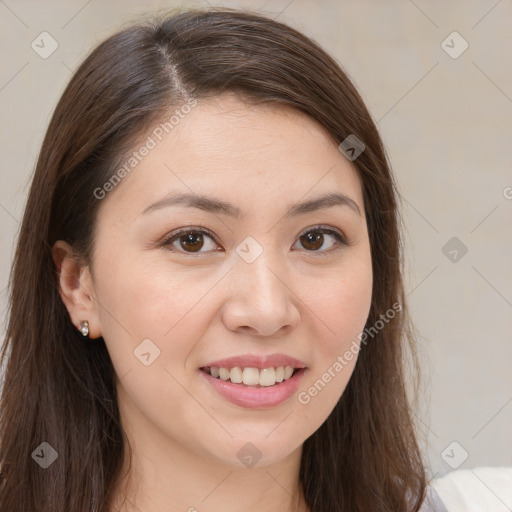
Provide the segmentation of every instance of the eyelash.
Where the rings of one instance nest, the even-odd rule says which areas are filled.
[[[167,248],[172,252],[176,252],[189,255],[195,257],[212,251],[199,252],[199,253],[188,252],[180,249],[171,248],[173,242],[177,240],[182,236],[189,233],[198,234],[205,234],[213,240],[217,245],[221,245],[217,241],[215,236],[206,228],[202,226],[190,226],[171,233],[161,242],[161,246]],[[336,240],[335,245],[328,250],[320,251],[305,250],[306,252],[325,256],[350,244],[342,234],[324,225],[318,225],[307,229],[298,235],[298,239],[307,234],[313,232],[332,235]]]

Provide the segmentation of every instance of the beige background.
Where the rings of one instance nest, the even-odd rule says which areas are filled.
[[[452,469],[512,465],[512,342],[512,239],[510,235],[512,223],[512,59],[511,0],[491,1],[310,1],[302,0],[210,2],[138,1],[26,1],[0,0],[2,67],[0,73],[0,106],[2,119],[0,181],[0,309],[5,316],[8,274],[29,181],[49,118],[73,70],[94,45],[144,12],[184,5],[212,5],[241,6],[266,13],[296,27],[315,39],[340,62],[359,88],[384,138],[404,201],[408,297],[418,332],[426,369],[426,396],[430,396],[430,409],[417,414],[428,434],[426,453],[434,476]],[[44,30],[58,42],[58,49],[44,60],[30,46]],[[441,47],[445,38],[448,52],[460,52],[465,39],[469,46],[463,54],[454,59]],[[458,247],[442,248],[453,236],[458,238]],[[456,30],[464,40],[448,35]],[[460,243],[468,248],[461,258]],[[2,317],[2,339],[6,328]]]

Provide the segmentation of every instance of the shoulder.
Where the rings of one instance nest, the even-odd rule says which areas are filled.
[[[480,467],[476,468],[452,471],[430,482],[430,494],[435,495],[445,508],[422,508],[421,512],[439,511],[456,512],[468,512],[491,511],[495,512],[510,511],[512,507],[512,467]]]
[[[426,491],[426,497],[419,511],[420,512],[449,512],[439,496],[436,490],[429,484]]]

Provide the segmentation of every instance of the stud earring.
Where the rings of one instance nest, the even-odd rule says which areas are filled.
[[[79,322],[79,328],[81,333],[84,337],[88,336],[89,332],[89,324],[87,320],[85,320]]]

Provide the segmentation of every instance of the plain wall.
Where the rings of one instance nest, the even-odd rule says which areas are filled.
[[[210,4],[255,9],[290,24],[312,37],[338,60],[360,91],[381,131],[403,200],[407,292],[427,376],[424,403],[431,406],[417,415],[428,435],[426,453],[434,476],[452,469],[512,465],[512,342],[512,170],[512,58],[511,2],[505,1],[309,1],[301,0],[208,2]],[[207,2],[142,1],[5,1],[0,3],[2,66],[0,73],[0,106],[2,122],[0,180],[0,309],[4,316],[7,306],[6,287],[17,233],[38,151],[53,110],[75,67],[97,43],[144,12],[180,6],[206,6]],[[30,46],[46,30],[59,44],[55,52],[44,60]],[[457,57],[467,41],[468,48]]]

